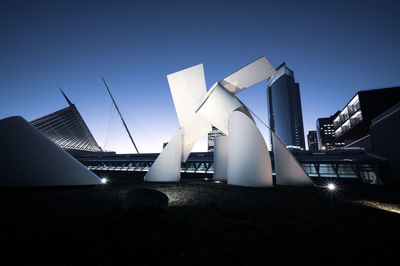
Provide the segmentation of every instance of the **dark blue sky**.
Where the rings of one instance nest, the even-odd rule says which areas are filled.
[[[179,126],[165,75],[203,62],[208,86],[264,54],[275,67],[285,61],[294,72],[296,79],[300,84],[305,133],[315,129],[315,120],[319,117],[329,116],[343,107],[358,90],[372,89],[400,85],[400,20],[398,16],[400,5],[397,1],[284,1],[48,1],[3,1],[0,10],[0,118],[19,115],[31,120],[65,107],[66,103],[57,89],[59,85],[75,104],[101,146],[121,152],[133,152],[128,138],[115,114],[110,117],[111,102],[101,81],[101,74],[105,77],[125,117],[140,150],[145,152],[160,151],[164,142],[169,140]],[[266,83],[263,82],[238,94],[239,98],[265,120],[267,116],[266,95]],[[195,150],[206,150],[206,143],[204,138]]]

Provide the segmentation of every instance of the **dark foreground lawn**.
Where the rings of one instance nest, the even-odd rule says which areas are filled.
[[[165,184],[110,185],[95,187],[37,190],[0,190],[1,265],[7,265],[25,263],[25,265],[121,265],[159,264],[164,265],[188,264],[207,265],[274,265],[278,264],[297,265],[389,265],[390,259],[395,259],[393,266],[397,264],[400,236],[400,214],[393,212],[400,210],[400,188],[353,186],[343,186],[333,194],[320,187],[305,188],[287,187],[278,187],[267,189],[244,188],[197,180],[185,180],[181,183]],[[170,200],[169,209],[166,213],[152,212],[143,212],[130,215],[122,214],[122,203],[127,191],[135,187],[147,187],[157,189],[167,194]]]

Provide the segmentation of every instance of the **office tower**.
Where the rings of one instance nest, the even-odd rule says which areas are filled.
[[[318,118],[316,122],[317,136],[318,150],[333,150],[335,149],[342,148],[345,144],[336,140],[335,135],[333,123],[334,118],[341,112],[339,111],[338,110],[335,114],[329,117],[323,118]]]
[[[293,71],[287,67],[284,61],[277,69],[277,73],[268,80],[268,89],[269,117],[270,127],[289,149],[299,149],[304,150],[305,148],[304,134],[302,112],[299,87],[299,83],[295,82]]]
[[[318,150],[317,133],[316,131],[309,131],[308,136],[307,134],[308,146],[308,150],[313,151],[314,151]]]

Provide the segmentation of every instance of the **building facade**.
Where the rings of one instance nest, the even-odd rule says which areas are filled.
[[[366,152],[372,153],[385,159],[385,163],[382,170],[382,180],[385,185],[400,185],[400,158],[399,160],[400,146],[398,142],[400,134],[400,87],[387,88],[365,91],[360,91],[355,95],[334,120],[335,132],[337,139],[345,141],[347,143],[346,149],[362,148]]]
[[[323,118],[318,118],[316,122],[318,150],[330,150],[339,149],[341,148],[346,144],[337,140],[336,140],[334,127],[333,125],[333,121],[336,116],[341,112],[339,111],[338,110],[335,114],[329,117]]]
[[[208,152],[213,152],[214,150],[214,138],[220,136],[225,136],[225,134],[217,128],[213,126],[212,127],[212,132],[211,130],[208,134]]]
[[[101,152],[102,150],[94,138],[80,114],[75,106],[66,96],[66,95],[62,92],[69,106],[65,108],[45,116],[29,122],[42,133],[63,149],[70,150],[74,150],[94,152]]]
[[[269,116],[270,127],[282,141],[288,149],[295,150],[304,150],[305,148],[304,132],[302,112],[301,101],[300,96],[299,83],[295,82],[293,71],[286,66],[286,63],[282,63],[277,69],[277,73],[269,79],[267,85]]]
[[[400,87],[393,87],[389,88],[361,91],[357,92],[339,114],[336,115],[333,122],[336,140],[349,144],[366,136],[370,133],[371,121],[386,110],[398,103],[400,100]]]
[[[318,149],[317,132],[315,131],[309,131],[307,136],[308,146],[308,150],[313,151],[317,151]]]

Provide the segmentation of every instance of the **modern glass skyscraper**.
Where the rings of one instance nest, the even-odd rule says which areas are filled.
[[[295,82],[293,71],[287,67],[284,61],[277,69],[277,73],[268,80],[268,89],[269,117],[270,127],[282,141],[288,149],[305,149],[305,145],[303,123],[301,103],[300,97],[299,84]]]

